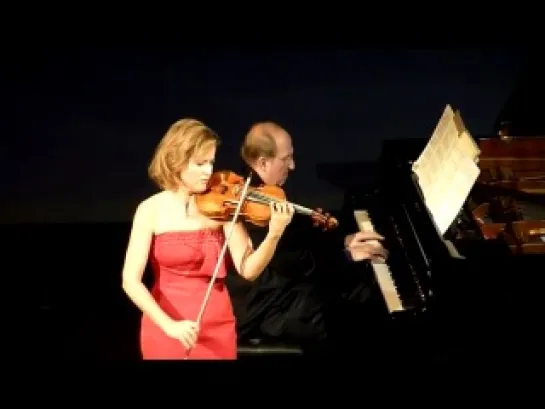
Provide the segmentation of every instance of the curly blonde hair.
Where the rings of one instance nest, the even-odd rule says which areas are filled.
[[[167,190],[171,190],[177,188],[181,182],[180,174],[192,157],[202,154],[210,149],[219,145],[220,141],[218,135],[203,123],[198,120],[190,118],[184,118],[171,125],[159,143],[156,149],[153,157],[148,169],[148,174],[152,181],[161,188]]]

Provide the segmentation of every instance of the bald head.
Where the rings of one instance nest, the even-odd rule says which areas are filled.
[[[271,158],[275,157],[277,153],[277,140],[288,133],[281,127],[273,122],[261,122],[253,125],[247,133],[241,150],[241,154],[245,162],[250,165],[256,162],[260,157]]]
[[[293,150],[292,141],[288,132],[276,123],[272,122],[261,122],[253,125],[248,132],[245,138],[241,151],[242,158],[262,179],[266,184],[282,185],[287,178],[289,171],[294,169]]]

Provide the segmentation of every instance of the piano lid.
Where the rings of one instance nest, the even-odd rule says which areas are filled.
[[[541,52],[531,56],[523,68],[518,80],[506,103],[500,112],[496,121],[495,126],[494,133],[498,134],[503,128],[508,127],[508,133],[514,137],[535,136],[545,136],[545,122],[543,114],[545,110],[545,55]]]
[[[319,179],[323,180],[344,191],[350,191],[359,190],[363,191],[372,189],[376,182],[376,178],[378,173],[378,163],[370,161],[353,161],[351,162],[338,162],[320,163],[316,165],[316,172]]]
[[[317,177],[344,191],[367,191],[376,187],[381,170],[381,165],[387,163],[387,166],[404,162],[413,161],[418,157],[428,141],[428,138],[401,138],[397,139],[387,139],[382,141],[381,154],[378,161],[362,161],[340,162],[321,163],[316,166]]]
[[[408,163],[416,160],[420,155],[429,141],[429,137],[424,138],[409,138],[387,139],[382,142],[381,161],[390,164]]]

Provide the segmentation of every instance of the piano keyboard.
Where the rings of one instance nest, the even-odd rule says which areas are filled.
[[[377,282],[385,299],[387,307],[390,313],[404,310],[401,300],[391,274],[388,264],[376,261],[372,261],[371,264],[374,271]],[[355,210],[354,215],[360,231],[374,231],[374,227],[369,216],[367,211],[363,210]]]

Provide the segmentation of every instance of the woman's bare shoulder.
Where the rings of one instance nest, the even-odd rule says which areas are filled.
[[[146,198],[139,202],[136,208],[136,215],[140,214],[149,216],[153,214],[159,203],[159,202],[163,200],[164,196],[164,191],[161,191],[150,196]]]

